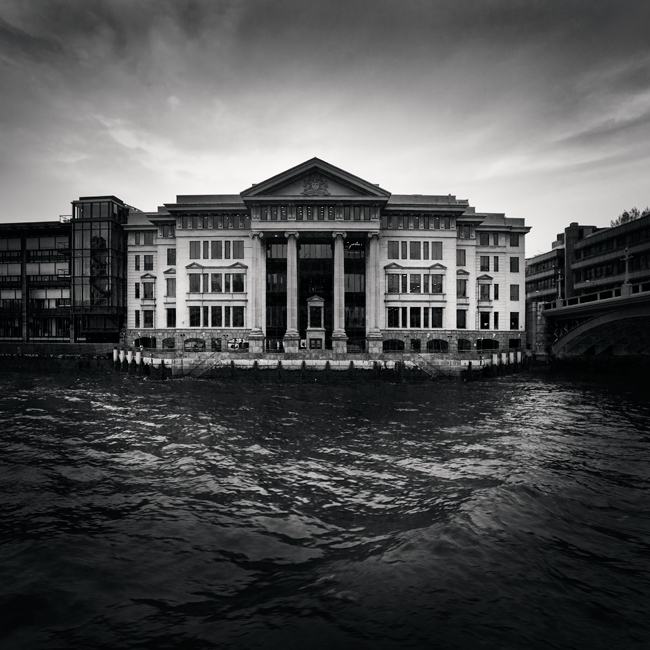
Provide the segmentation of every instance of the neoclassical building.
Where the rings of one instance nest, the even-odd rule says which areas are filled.
[[[155,339],[157,347],[215,350],[247,347],[251,352],[332,349],[338,353],[391,350],[439,351],[523,347],[525,300],[524,283],[525,235],[529,230],[522,220],[478,212],[452,195],[396,195],[321,160],[314,158],[237,194],[180,196],[154,213],[130,212],[126,227],[128,253],[126,343]]]
[[[465,201],[450,195],[398,195],[315,158],[236,194],[179,196],[153,213],[138,211],[113,196],[83,197],[73,202],[73,214],[60,223],[6,224],[0,228],[0,340],[117,342],[160,349],[220,351],[233,350],[266,353],[331,350],[337,353],[397,351],[464,352],[525,347],[525,236],[529,229],[522,219],[477,212]]]

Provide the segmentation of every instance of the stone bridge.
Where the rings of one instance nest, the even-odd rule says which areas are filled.
[[[545,305],[543,314],[547,321],[547,330],[550,335],[552,354],[558,357],[588,355],[650,355],[650,283],[639,285],[624,285],[620,288],[568,299],[561,299]]]

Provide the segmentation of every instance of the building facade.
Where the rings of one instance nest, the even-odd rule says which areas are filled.
[[[116,331],[126,345],[200,351],[247,349],[254,353],[330,349],[337,353],[411,350],[422,352],[466,352],[523,347],[525,342],[525,236],[529,230],[523,220],[479,212],[453,195],[397,195],[315,158],[236,194],[181,196],[150,214],[129,207],[115,197],[87,197],[74,202],[69,228],[70,341],[114,340]],[[0,248],[0,279],[17,269],[5,267]]]

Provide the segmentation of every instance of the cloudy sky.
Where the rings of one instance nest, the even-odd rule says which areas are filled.
[[[394,193],[455,194],[478,209],[524,218],[533,229],[527,247],[528,256],[549,248],[554,237],[569,221],[605,226],[625,208],[650,205],[650,3],[645,0],[328,0],[0,0],[0,187],[4,221],[50,220],[70,212],[70,201],[84,195],[113,194],[144,211],[188,193],[235,193],[316,155]]]

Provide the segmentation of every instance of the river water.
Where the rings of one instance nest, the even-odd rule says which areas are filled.
[[[650,407],[644,387],[516,376],[468,384],[390,384],[377,382],[335,385],[217,382],[189,379],[163,383],[117,376],[70,377],[0,374],[0,648],[184,648],[321,648],[380,649],[403,648],[648,648],[650,641]]]

